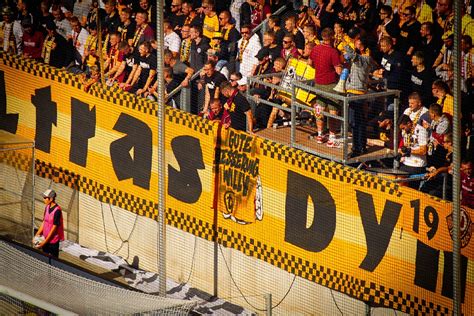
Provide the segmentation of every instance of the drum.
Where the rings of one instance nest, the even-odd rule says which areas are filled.
[[[388,181],[398,182],[400,186],[408,186],[408,182],[406,181],[399,181],[405,179],[409,178],[409,173],[397,169],[389,168],[368,168],[367,171],[376,175]]]

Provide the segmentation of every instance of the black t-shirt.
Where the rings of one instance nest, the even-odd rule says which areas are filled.
[[[283,42],[284,37],[286,34],[285,30],[281,28],[279,28],[275,33],[275,43],[280,46],[284,43]]]
[[[432,84],[435,78],[435,75],[431,68],[426,68],[422,72],[418,72],[414,69],[411,73],[410,79],[412,87],[412,92],[418,92],[420,95],[422,100],[422,104],[427,107],[432,104],[435,100],[432,94]]]
[[[392,19],[386,26],[385,24],[385,29],[389,36],[398,39],[400,36],[400,28],[397,22],[396,21]],[[383,21],[382,24],[383,26]]]
[[[224,30],[222,31],[224,38],[223,43],[225,43],[225,45],[228,51],[228,55],[227,53],[228,58],[232,58],[236,56],[237,52],[237,43],[238,41],[241,37],[240,33],[235,28],[235,27],[233,27],[228,30]]]
[[[118,26],[117,32],[120,33],[121,39],[124,40],[133,39],[136,27],[136,22],[134,21],[130,21],[132,22],[127,25],[124,25],[123,23]]]
[[[157,66],[156,54],[150,54],[147,56],[141,57],[135,60],[135,62],[141,69],[140,75],[138,80],[137,83],[137,87],[141,88],[144,87],[149,76],[151,70],[156,70]]]
[[[273,67],[273,62],[274,62],[276,58],[280,57],[282,47],[278,45],[272,48],[270,47],[268,47],[268,53],[270,57],[272,64]]]
[[[250,105],[245,96],[244,97],[239,91],[234,97],[232,101],[229,105],[229,109],[228,111],[230,115],[231,119],[231,127],[237,130],[246,131],[246,116],[245,112],[251,110]]]
[[[240,24],[241,26],[246,25],[250,25],[251,23],[251,17],[252,9],[251,5],[248,2],[244,1],[246,2],[242,3],[240,10]]]
[[[54,67],[61,68],[67,66],[72,61],[73,55],[73,51],[71,45],[69,45],[66,39],[61,35],[56,33],[54,36],[54,41],[56,45],[55,49],[51,51],[50,60],[49,64]]]
[[[117,11],[115,11],[114,10],[113,15],[106,15],[102,27],[107,30],[109,34],[116,32],[120,24],[121,24],[120,17]]]
[[[304,36],[302,32],[298,30],[294,35],[294,39],[295,45],[297,49],[301,49],[303,50],[305,46],[305,40]],[[279,44],[281,44],[280,42]]]
[[[176,13],[171,13],[168,19],[171,23],[174,29],[176,26],[181,27],[183,26],[186,19],[186,15],[182,14],[180,15],[174,14]]]
[[[425,39],[422,40],[419,49],[420,50],[424,53],[424,61],[425,67],[430,68],[432,67],[435,61],[438,56],[440,51],[443,44],[441,40],[437,38],[434,38],[429,42]]]
[[[211,77],[205,76],[204,75],[204,79],[205,85],[209,92],[210,97],[213,98],[215,93],[216,88],[219,87],[222,82],[227,81],[226,77],[224,75],[217,71],[215,71]]]
[[[417,45],[419,45],[421,39],[420,32],[421,24],[417,20],[411,24],[404,23],[400,30],[400,35],[399,40],[397,43],[399,47],[398,51],[403,54],[407,54],[406,53],[410,47],[414,47],[416,49],[412,53],[416,50]]]
[[[402,54],[398,51],[394,51],[390,54],[384,54],[382,58],[381,64],[384,69],[383,77],[387,80],[387,87],[390,89],[398,89],[403,90],[407,88],[404,80],[408,79],[407,78],[407,73],[405,67],[405,60]]]
[[[139,55],[138,52],[134,52],[136,53],[130,53],[124,56],[125,66],[124,72],[126,75],[127,78],[129,74],[130,74],[135,63],[135,60],[137,60]]]

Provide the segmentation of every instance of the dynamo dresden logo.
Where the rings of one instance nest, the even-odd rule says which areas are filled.
[[[461,206],[460,211],[460,230],[461,248],[465,248],[469,243],[472,235],[473,223],[469,215],[469,214],[465,208]],[[447,223],[450,234],[452,239],[454,240],[453,235],[454,235],[453,214],[452,212],[451,214],[447,216]]]
[[[223,198],[223,202],[225,207],[225,211],[223,213],[223,217],[226,219],[230,219],[237,223],[244,225],[253,223],[249,222],[236,218],[234,215],[238,206],[236,194],[231,190],[225,192]],[[256,180],[255,192],[254,207],[253,212],[254,212],[253,216],[255,220],[262,221],[263,219],[263,190],[260,177],[259,175]]]

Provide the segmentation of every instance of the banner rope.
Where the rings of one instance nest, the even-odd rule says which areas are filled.
[[[268,310],[266,309],[262,309],[258,308],[249,302],[247,298],[243,293],[239,286],[237,284],[230,269],[223,253],[222,247],[221,244],[218,244],[219,250],[220,248],[221,255],[224,261],[226,268],[233,283],[241,295],[245,302],[255,310],[262,312],[266,312]],[[296,279],[296,274],[295,274],[291,283],[287,291],[280,301],[275,305],[269,308],[272,310],[277,308],[286,298],[290,292],[293,287],[294,283]]]
[[[128,261],[130,254],[130,248],[129,241],[131,237],[135,230],[138,219],[138,214],[135,214],[135,219],[131,230],[127,239],[123,239],[118,228],[112,208],[112,204],[108,203],[115,229],[121,242],[120,246],[114,251],[110,251],[108,243],[107,233],[106,229],[105,218],[103,207],[103,203],[101,202],[100,201],[103,227],[104,235],[104,239],[107,252],[114,254],[116,254],[122,249],[125,244],[127,244],[127,254],[126,258],[123,259],[128,262]]]

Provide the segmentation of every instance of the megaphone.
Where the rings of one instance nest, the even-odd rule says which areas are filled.
[[[335,91],[339,93],[346,93],[345,84],[349,74],[349,69],[345,68],[344,68],[340,76],[340,79],[336,86],[332,89]]]

